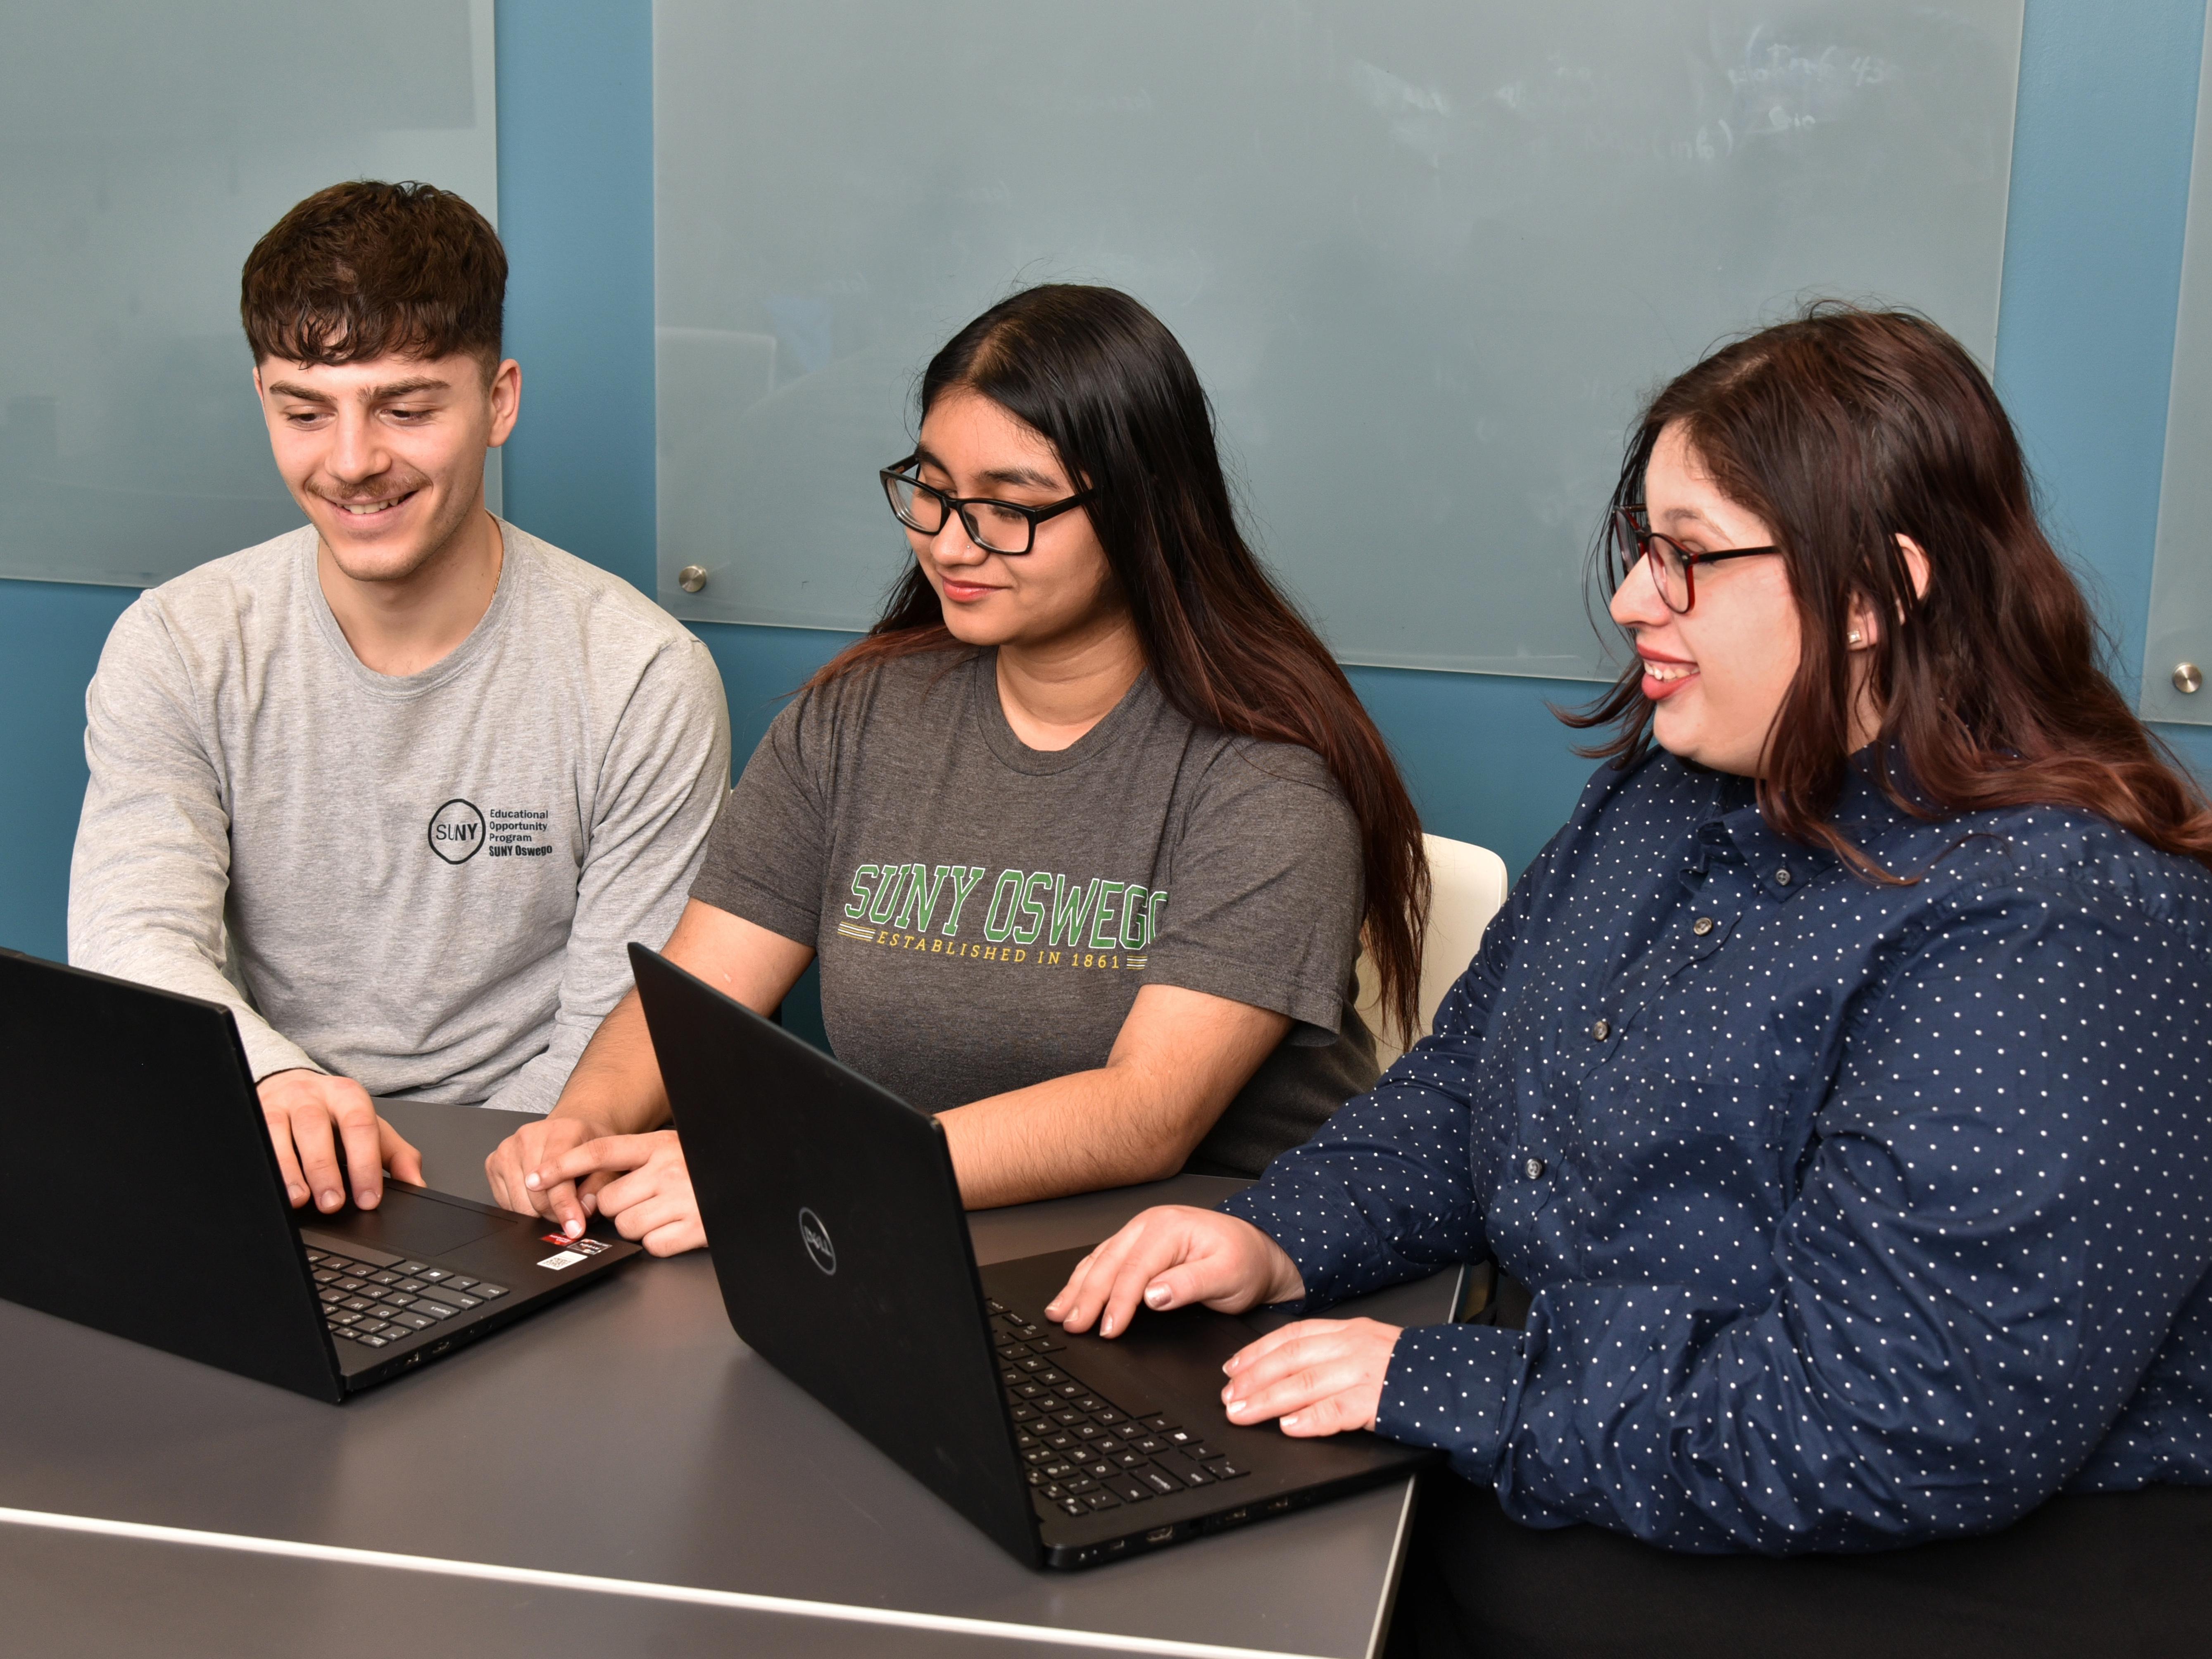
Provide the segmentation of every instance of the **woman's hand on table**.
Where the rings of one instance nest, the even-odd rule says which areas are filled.
[[[606,1136],[587,1140],[545,1160],[524,1180],[536,1192],[575,1183],[582,1206],[595,1207],[625,1237],[641,1243],[652,1255],[665,1256],[702,1247],[707,1242],[680,1139],[673,1129],[639,1134]]]

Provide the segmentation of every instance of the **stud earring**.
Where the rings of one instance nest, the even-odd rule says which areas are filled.
[[[1855,646],[1862,643],[1862,634],[1860,630],[1853,629],[1848,635],[1848,643]]]

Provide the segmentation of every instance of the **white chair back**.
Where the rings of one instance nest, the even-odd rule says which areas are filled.
[[[1506,899],[1510,883],[1502,858],[1485,848],[1426,834],[1423,838],[1430,870],[1431,895],[1419,991],[1419,1036],[1429,1035],[1440,1002],[1471,963],[1487,924]],[[1379,1003],[1379,984],[1370,958],[1363,951],[1358,963],[1358,1012],[1375,1036],[1379,1060],[1387,1068],[1403,1051],[1386,1037]]]

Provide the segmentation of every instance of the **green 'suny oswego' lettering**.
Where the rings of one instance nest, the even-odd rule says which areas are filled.
[[[1086,880],[1056,872],[1008,868],[999,872],[983,903],[979,932],[988,945],[1058,946],[1071,953],[1142,953],[1157,934],[1169,891],[1095,876]],[[934,924],[939,939],[960,939],[964,915],[972,936],[980,925],[967,908],[970,896],[982,886],[988,866],[899,861],[858,864],[848,884],[853,900],[842,908],[850,936],[884,929],[896,936],[927,936]],[[992,960],[1014,959],[1014,951],[939,948],[932,953]]]

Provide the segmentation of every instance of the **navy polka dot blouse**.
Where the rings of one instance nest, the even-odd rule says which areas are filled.
[[[2212,1480],[2212,874],[2080,811],[2024,807],[1923,823],[1855,779],[1838,811],[1838,827],[1908,886],[1881,886],[1766,830],[1747,784],[1657,754],[1626,775],[1601,769],[1569,823],[1522,878],[1424,1042],[1228,1207],[1277,1238],[1301,1268],[1311,1307],[1488,1254],[1534,1292],[1525,1333],[1466,1324],[1407,1330],[1387,1372],[1378,1427],[1393,1438],[1438,1448],[1526,1524],[1592,1522],[1681,1550],[1784,1552],[1871,1547],[2001,1527],[2057,1492]]]

